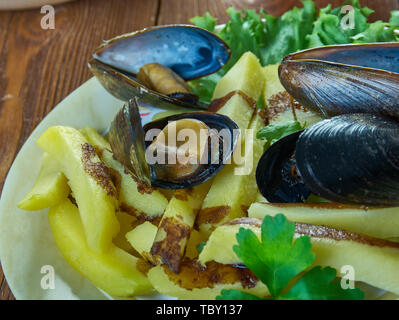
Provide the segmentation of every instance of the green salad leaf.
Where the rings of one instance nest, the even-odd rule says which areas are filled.
[[[336,280],[336,269],[316,267],[306,271],[312,264],[315,258],[309,236],[299,236],[294,241],[295,229],[295,223],[289,222],[283,214],[279,214],[274,217],[266,216],[261,227],[261,238],[260,242],[253,231],[249,229],[241,228],[236,236],[238,244],[232,247],[234,251],[241,260],[267,287],[270,293],[270,299],[323,300],[337,299],[341,300],[348,299],[364,299],[364,293],[359,289],[342,289],[340,282]],[[260,300],[257,296],[237,290],[222,290],[218,300]]]
[[[223,68],[216,73],[190,82],[189,84],[194,93],[198,94],[202,101],[209,103],[216,85],[222,76],[236,63],[243,53],[251,50],[258,58],[263,66],[278,63],[287,55],[300,50],[320,46],[336,44],[375,42],[386,42],[399,41],[399,10],[392,11],[389,22],[380,21],[369,23],[368,18],[373,11],[366,7],[361,7],[359,0],[346,1],[342,6],[334,8],[330,5],[317,11],[314,1],[310,0],[302,0],[303,8],[294,7],[279,17],[275,17],[262,10],[258,13],[254,10],[247,10],[237,11],[231,7],[226,10],[230,19],[220,31],[215,31],[217,20],[208,13],[201,17],[195,17],[190,20],[193,24],[216,33],[230,46],[232,53],[231,59]],[[349,4],[353,7],[353,11],[341,10],[344,6]],[[353,29],[349,22],[349,17],[353,18],[354,22]]]
[[[283,138],[288,135],[293,133],[304,129],[306,125],[302,126],[300,122],[292,120],[281,123],[271,124],[264,127],[258,131],[256,137],[257,139],[266,140],[265,148],[267,148],[273,143]]]

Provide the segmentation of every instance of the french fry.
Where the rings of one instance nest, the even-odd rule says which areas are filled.
[[[186,247],[185,257],[189,258],[190,259],[197,259],[199,255],[198,249],[198,245],[199,245],[207,240],[206,236],[200,232],[194,229],[193,229],[190,234]]]
[[[155,225],[148,221],[146,221],[136,227],[125,235],[125,237],[132,247],[139,253],[141,257],[150,262],[152,261],[150,251],[157,233],[158,229]]]
[[[257,57],[251,52],[245,52],[236,63],[219,81],[216,86],[212,99],[217,99],[223,97],[232,91],[236,90],[240,90],[248,96],[257,101],[264,86],[264,78],[261,65]]]
[[[106,253],[98,253],[91,250],[88,245],[85,236],[78,209],[68,199],[49,210],[49,223],[57,245],[63,255],[70,265],[81,274],[95,285],[111,295],[117,297],[128,297],[141,294],[152,294],[154,291],[146,276],[140,270],[140,260],[112,244]]]
[[[221,108],[217,112],[228,116],[237,123],[241,130],[249,128],[254,130],[254,137],[248,142],[244,142],[244,136],[242,135],[243,142],[253,144],[253,153],[248,153],[245,157],[243,164],[227,164],[215,178],[213,183],[205,199],[197,218],[197,224],[202,232],[208,236],[216,226],[237,217],[244,216],[247,208],[255,199],[257,189],[254,177],[256,163],[263,151],[263,142],[256,140],[256,132],[264,125],[263,121],[254,110],[255,105],[249,103],[248,99],[243,99],[239,94],[235,95]],[[261,66],[256,56],[248,52],[242,56],[239,60],[219,82],[215,90],[214,98],[219,98],[237,90],[242,92],[255,103],[258,99],[264,86],[264,79]],[[250,170],[244,170],[244,166],[250,164]],[[232,101],[235,96],[241,100]],[[227,186],[228,192],[225,191]]]
[[[265,106],[268,107],[270,98],[277,93],[286,91],[279,79],[278,71],[279,65],[280,64],[274,64],[272,65],[268,65],[262,68],[263,78],[264,76],[265,81],[263,91],[263,95]]]
[[[328,266],[337,269],[339,273],[342,267],[349,265],[354,268],[356,281],[361,281],[375,287],[399,294],[399,279],[396,275],[399,267],[399,243],[378,239],[324,226],[319,226],[308,224],[296,223],[296,237],[306,235],[310,237],[312,245],[312,250],[316,255],[313,265],[325,267]],[[213,233],[199,256],[199,260],[203,265],[210,261],[214,261],[225,264],[238,264],[242,263],[233,250],[233,245],[237,244],[236,235],[240,228],[251,228],[260,239],[260,228],[262,220],[251,218],[241,218],[232,221],[225,225],[218,227]]]
[[[255,177],[256,166],[263,152],[263,141],[256,139],[256,132],[265,125],[263,120],[256,114],[251,122],[249,129],[253,130],[254,135],[251,140],[246,140],[246,149],[252,145],[252,152],[245,155],[244,163],[240,166],[234,165],[226,165],[215,178],[210,190],[205,199],[197,218],[197,223],[201,232],[209,236],[216,227],[230,220],[247,215],[247,208],[256,200],[258,190]],[[228,192],[225,191],[228,186]]]
[[[55,126],[45,130],[36,143],[58,163],[61,172],[63,172],[67,178],[70,187],[78,205],[88,244],[91,249],[97,252],[105,252],[111,246],[113,237],[119,232],[119,224],[115,216],[115,210],[117,206],[117,193],[106,166],[101,162],[95,151],[79,131],[69,127]]]
[[[266,112],[270,111],[268,118],[270,123],[283,123],[288,121],[297,120],[303,125],[310,125],[322,120],[322,117],[318,114],[312,111],[306,109],[296,104],[292,105],[293,101],[280,82],[278,72],[279,64],[263,66],[262,71],[265,83],[262,95],[264,100],[264,104],[266,108]]]
[[[129,173],[128,174],[121,163],[113,158],[113,154],[107,140],[103,137],[93,128],[89,127],[85,127],[79,131],[84,135],[91,145],[99,151],[101,160],[109,167],[115,171],[119,178],[119,185],[117,186],[119,193],[119,204],[122,209],[127,211],[140,217],[142,221],[148,220],[152,220],[162,215],[168,203],[166,198],[159,190],[153,189],[151,193],[146,193],[139,190],[136,182]]]
[[[399,237],[399,207],[383,208],[371,208],[345,205],[333,203],[281,204],[269,203],[253,203],[247,212],[250,217],[262,219],[267,215],[274,216],[279,213],[283,213],[291,221],[320,225],[324,225],[357,233],[368,235],[373,237],[385,239]]]
[[[186,246],[188,240],[196,218],[197,213],[201,206],[204,198],[209,190],[212,180],[191,189],[176,190],[166,209],[161,221],[150,252],[151,253],[154,264],[163,264],[167,265],[169,269],[176,273],[178,272],[185,252]]]
[[[27,195],[18,204],[18,208],[30,211],[41,210],[55,205],[61,202],[67,198],[70,192],[70,189],[68,185],[67,180],[63,173],[59,171],[59,167],[56,161],[46,153],[44,153],[39,174],[34,185]]]
[[[113,243],[119,248],[136,256],[140,256],[138,252],[134,248],[126,238],[126,234],[132,230],[136,227],[138,223],[138,219],[136,217],[121,211],[117,211],[116,214],[120,227],[120,229],[118,233],[113,240]]]
[[[225,266],[214,263],[208,264],[208,269],[201,267],[195,263],[191,265],[183,265],[182,269],[179,274],[172,273],[166,266],[157,266],[150,269],[148,273],[148,279],[159,293],[170,296],[176,297],[182,300],[213,300],[221,294],[221,290],[235,289],[250,293],[260,297],[264,297],[268,295],[268,291],[266,287],[262,282],[258,281],[253,276],[248,270],[241,268],[236,268],[232,266]]]

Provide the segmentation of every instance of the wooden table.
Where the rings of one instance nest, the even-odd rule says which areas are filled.
[[[91,52],[102,40],[111,38],[117,35],[153,25],[176,23],[188,23],[190,18],[196,15],[202,15],[208,11],[222,23],[227,20],[226,9],[232,5],[236,8],[263,8],[273,15],[280,15],[295,5],[299,5],[301,0],[143,0],[81,0],[55,6],[55,29],[43,30],[40,23],[43,16],[38,9],[10,12],[0,12],[0,193],[3,186],[5,178],[14,158],[26,139],[47,113],[71,92],[91,77],[87,64]],[[390,9],[399,9],[399,0],[361,0],[362,4],[368,6],[376,11],[372,16],[373,20],[379,19],[388,20]],[[0,300],[14,299],[0,268]],[[335,6],[341,4],[343,0],[317,0],[317,5],[321,7],[331,3]]]

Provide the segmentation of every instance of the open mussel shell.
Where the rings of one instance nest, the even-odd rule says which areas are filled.
[[[274,147],[281,150],[288,149],[287,153],[276,160],[282,162],[290,158],[294,159],[295,174],[291,176],[297,183],[301,183],[308,191],[331,201],[348,204],[375,206],[399,206],[399,123],[389,118],[367,114],[353,114],[338,116],[320,122],[291,138],[286,142],[281,140],[271,147],[262,158],[266,161],[259,164],[257,175],[258,186],[263,195],[270,201],[277,202],[272,198],[268,197],[269,189],[274,188],[276,193],[288,186],[278,182],[281,177],[282,171],[274,177],[267,170],[263,169],[273,165],[273,157],[269,156]],[[302,198],[292,202],[302,202]]]
[[[117,98],[123,101],[128,101],[134,97],[140,98],[143,104],[152,105],[157,104],[157,107],[166,110],[176,110],[176,108],[185,108],[199,110],[206,110],[209,106],[195,99],[190,95],[181,95],[177,94],[168,96],[152,90],[139,83],[135,78],[125,74],[108,66],[103,63],[93,59],[89,63],[90,69],[105,89]]]
[[[126,169],[130,172],[137,182],[141,182],[140,186],[143,190],[151,186],[150,169],[145,159],[145,151],[144,134],[141,123],[141,119],[139,111],[137,98],[136,98],[129,101],[117,114],[111,124],[108,133],[108,137],[115,159],[121,162]]]
[[[127,101],[145,87],[137,80],[137,75],[141,67],[154,62],[169,68],[186,81],[205,76],[217,71],[229,60],[231,53],[226,43],[214,34],[203,29],[188,25],[168,25],[166,26],[158,26],[149,28],[129,34],[125,34],[105,42],[93,54],[93,58],[89,63],[89,67],[105,88],[117,98]],[[197,108],[206,109],[206,106],[198,102]],[[183,98],[184,107],[190,106]],[[171,100],[179,100],[172,97]]]
[[[279,68],[279,75],[281,82],[286,89],[299,103],[312,110],[321,112],[325,117],[331,117],[336,115],[354,113],[368,113],[388,116],[399,119],[399,43],[375,43],[373,44],[361,44],[329,46],[301,51],[288,56],[284,58]]]
[[[231,157],[239,140],[239,132],[237,124],[228,117],[219,114],[208,112],[204,112],[184,113],[167,117],[148,123],[143,127],[139,116],[138,107],[140,100],[136,98],[131,100],[116,116],[111,125],[109,136],[110,143],[116,159],[123,163],[135,178],[145,186],[157,187],[167,189],[178,189],[189,188],[203,183],[215,176],[221,170]],[[169,123],[183,119],[190,119],[204,123],[209,129],[221,134],[217,137],[218,141],[217,150],[213,150],[214,146],[210,141],[207,145],[208,149],[206,153],[208,159],[202,163],[192,174],[176,179],[170,179],[166,180],[157,174],[163,165],[167,168],[170,164],[152,164],[147,161],[146,154],[146,150],[157,137],[151,136],[152,141],[146,141],[147,132],[153,129],[163,130]],[[124,127],[119,126],[122,123]]]

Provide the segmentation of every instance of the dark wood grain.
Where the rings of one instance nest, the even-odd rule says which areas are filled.
[[[249,8],[263,8],[271,14],[279,15],[296,5],[300,5],[300,0],[112,0],[83,0],[56,6],[55,30],[42,30],[40,26],[41,15],[39,9],[10,12],[0,12],[0,193],[3,186],[6,175],[15,156],[31,132],[51,109],[76,88],[91,77],[87,64],[90,53],[101,41],[122,33],[128,32],[155,24],[188,23],[191,17],[203,14],[208,11],[222,23],[228,19],[226,9],[233,5],[236,9]],[[399,0],[361,0],[362,5],[367,5],[376,11],[371,18],[387,20],[391,9],[399,9]],[[0,267],[0,300],[14,298],[8,287]],[[317,0],[319,8],[331,3],[335,6],[344,2],[340,0]]]

